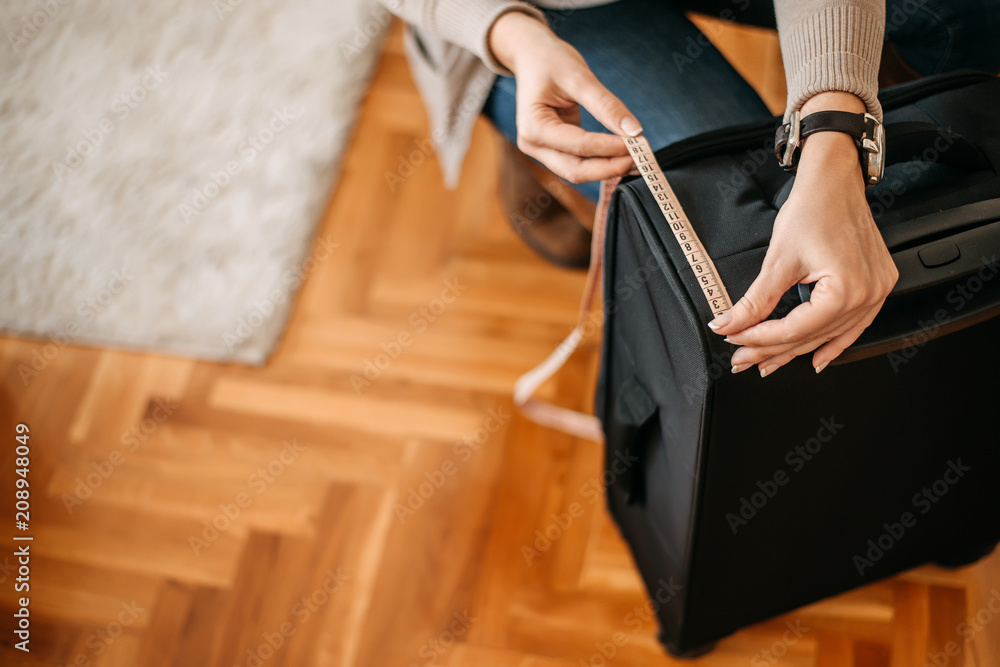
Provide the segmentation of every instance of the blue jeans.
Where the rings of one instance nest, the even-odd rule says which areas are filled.
[[[694,135],[772,116],[760,97],[687,18],[681,6],[660,0],[622,0],[610,4],[581,9],[545,10],[553,32],[579,50],[598,79],[627,106],[642,124],[644,135],[655,149]],[[886,38],[892,40],[906,63],[924,76],[966,67],[997,71],[1000,67],[1000,0],[887,0]],[[516,141],[515,80],[499,76],[485,104],[483,113],[510,141]],[[733,0],[718,15],[740,21],[741,8],[748,8],[750,0]],[[589,113],[581,109],[581,126],[588,131],[607,132]],[[588,198],[596,202],[601,184],[595,182],[574,185]]]

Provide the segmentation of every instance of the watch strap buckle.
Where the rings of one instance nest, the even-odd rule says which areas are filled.
[[[869,113],[865,113],[865,132],[861,139],[861,149],[867,153],[867,167],[865,175],[866,185],[870,186],[878,183],[884,174],[885,160],[885,154],[883,148],[885,144],[884,127],[876,118]]]
[[[780,166],[786,171],[794,171],[797,164],[801,142],[800,132],[801,132],[800,114],[797,110],[792,112],[789,117],[789,122],[779,126],[776,131],[775,142],[775,153]]]

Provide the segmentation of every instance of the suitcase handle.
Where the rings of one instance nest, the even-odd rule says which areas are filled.
[[[980,226],[933,241],[894,252],[891,256],[899,272],[899,279],[890,294],[890,298],[930,288],[943,283],[961,279],[995,263],[995,259],[1000,242],[1000,207],[1000,199],[987,201],[994,204],[993,223]]]
[[[658,415],[658,406],[638,379],[633,374],[618,387],[610,413],[606,421],[607,435],[606,464],[616,474],[611,484],[620,488],[626,494],[626,504],[644,503],[646,498],[644,460],[645,448],[650,439],[649,429],[653,426]],[[625,464],[621,473],[616,460]]]
[[[892,257],[899,271],[899,280],[872,325],[831,364],[836,365],[892,353],[906,354],[921,347],[932,339],[961,330],[1000,315],[1000,231],[1000,218],[995,222],[892,253]],[[809,299],[810,286],[799,284],[799,296],[804,302]]]
[[[912,219],[902,224],[895,224],[880,231],[887,248],[891,251],[896,251],[958,232],[963,229],[981,225],[1000,218],[1000,198],[993,198],[946,209]]]
[[[900,276],[890,296],[905,294],[974,273],[982,264],[978,256],[990,250],[988,241],[1000,234],[993,224],[987,226],[990,231],[961,236],[961,245],[953,238],[932,243],[963,229],[1000,219],[1000,197],[941,210],[879,231],[899,270]],[[923,161],[942,164],[966,171],[994,170],[989,160],[977,147],[962,136],[938,125],[921,122],[903,122],[886,125],[887,165],[910,161]],[[776,196],[775,206],[779,207],[786,200],[794,179],[789,179]],[[809,301],[813,284],[798,284],[798,296],[803,303]]]
[[[887,166],[913,161],[936,163],[967,171],[992,170],[993,166],[981,150],[962,135],[937,125],[923,122],[908,121],[888,124],[885,126],[886,138],[886,153],[885,158]]]
[[[960,330],[1000,315],[1000,198],[943,212],[935,215],[956,214],[951,226],[957,228],[963,223],[976,222],[986,205],[991,205],[994,222],[893,252],[891,256],[899,271],[899,279],[872,325],[832,363],[836,365],[921,346],[931,339]],[[809,301],[812,284],[798,284],[800,301]],[[914,309],[914,299],[917,292],[923,292],[919,299],[924,308]]]
[[[966,328],[1000,314],[1000,296],[981,293],[978,299],[966,299],[959,287],[968,282],[987,286],[984,292],[1000,291],[1000,263],[996,257],[1000,241],[1000,197],[938,211],[882,230],[883,238],[899,271],[899,278],[878,317],[859,339],[834,361],[835,365],[921,346],[931,339]],[[929,123],[908,122],[887,125],[887,165],[916,160],[943,164],[965,171],[995,170],[984,154],[973,144],[959,134]],[[914,315],[913,294],[921,291],[934,302],[925,313]],[[812,285],[799,284],[798,293],[803,302],[809,300]],[[961,298],[962,308],[955,305]],[[790,190],[790,181],[783,190]]]

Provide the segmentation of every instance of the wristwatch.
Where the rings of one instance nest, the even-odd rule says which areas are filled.
[[[883,126],[875,117],[868,113],[855,113],[831,110],[814,112],[801,119],[799,111],[793,111],[790,115],[790,122],[779,126],[775,135],[775,153],[781,167],[787,171],[794,172],[799,158],[801,143],[810,134],[825,131],[833,131],[845,133],[853,137],[858,149],[862,171],[867,186],[873,186],[881,180],[884,170],[885,143]]]

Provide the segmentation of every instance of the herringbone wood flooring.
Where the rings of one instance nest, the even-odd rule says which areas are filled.
[[[177,666],[554,667],[681,664],[665,656],[654,638],[654,624],[634,612],[645,600],[636,571],[602,504],[587,486],[600,472],[600,447],[537,427],[513,414],[509,395],[514,378],[546,355],[572,324],[584,276],[546,266],[520,244],[508,227],[494,195],[495,171],[491,131],[480,123],[459,192],[444,191],[433,156],[426,151],[427,123],[404,62],[397,30],[388,47],[319,238],[337,246],[311,270],[279,352],[263,369],[7,338],[0,339],[3,517],[12,522],[14,423],[31,426],[31,654],[13,650],[14,546],[3,548],[0,662],[7,665]],[[819,603],[738,633],[696,664],[710,666],[921,667],[953,640],[964,652],[937,664],[997,667],[1000,619],[964,641],[960,623],[981,609],[1000,582],[1000,556],[955,573],[929,567]],[[597,356],[590,344],[545,392],[567,405],[588,405]],[[552,544],[526,556],[523,548],[576,502],[581,509]],[[732,40],[746,40],[774,51],[773,43],[740,32]],[[24,382],[19,369],[34,364],[43,368]],[[787,622],[806,628],[800,638],[785,634]]]

